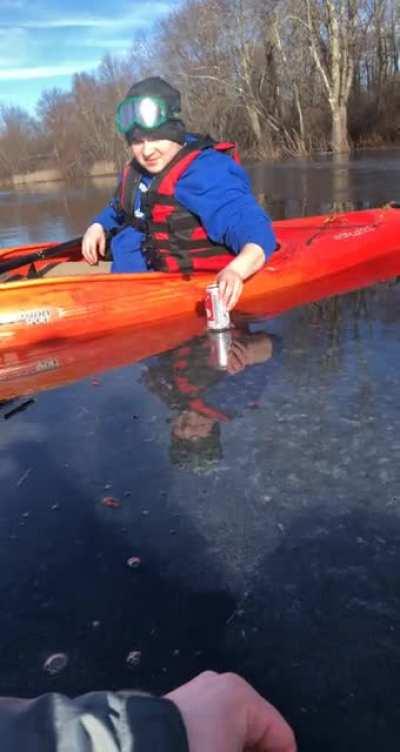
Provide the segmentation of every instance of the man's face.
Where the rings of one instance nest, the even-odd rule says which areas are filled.
[[[172,434],[179,439],[192,440],[203,438],[209,436],[215,423],[215,419],[203,415],[193,410],[184,410],[181,414],[175,417],[172,423]]]
[[[172,160],[182,147],[176,142],[168,140],[143,140],[133,142],[131,148],[133,156],[138,163],[148,172],[152,174],[156,174],[162,171]]]

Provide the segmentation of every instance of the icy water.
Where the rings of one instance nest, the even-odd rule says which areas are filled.
[[[0,693],[28,696],[51,690],[74,694],[90,689],[134,686],[163,692],[206,668],[238,671],[277,704],[295,726],[302,750],[306,752],[391,749],[397,748],[400,680],[400,440],[399,436],[400,286],[395,281],[293,311],[270,320],[253,323],[237,337],[233,374],[215,370],[215,352],[206,336],[194,338],[176,350],[87,377],[75,383],[4,404],[0,410],[1,548]],[[375,205],[400,197],[400,152],[365,153],[348,162],[327,159],[253,167],[255,192],[264,196],[274,217]],[[4,192],[0,197],[0,241],[3,246],[78,235],[112,190],[112,180],[99,185],[41,187],[39,191]]]

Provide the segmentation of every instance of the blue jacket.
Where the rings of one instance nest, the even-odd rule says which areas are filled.
[[[201,219],[202,225],[213,242],[227,247],[233,254],[237,254],[246,243],[252,242],[262,247],[267,259],[276,247],[276,241],[270,218],[257,202],[252,192],[248,175],[242,167],[235,163],[233,159],[210,148],[202,152],[187,169],[180,178],[176,187],[176,200]],[[126,227],[112,239],[113,272],[144,272],[149,270],[141,250],[143,234],[132,227]],[[119,214],[114,199],[92,220],[101,224],[105,230],[111,230],[122,225],[123,221]],[[137,200],[141,200],[139,190]]]

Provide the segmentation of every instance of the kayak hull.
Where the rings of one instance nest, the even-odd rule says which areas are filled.
[[[211,272],[186,275],[154,272],[145,274],[110,274],[70,276],[33,279],[28,278],[28,266],[18,271],[27,278],[0,284],[0,348],[23,347],[40,342],[93,337],[129,327],[134,329],[161,324],[175,325],[183,317],[204,319],[203,300],[206,286],[216,277]],[[334,280],[343,273],[347,274],[347,289],[353,289],[359,284],[360,269],[373,268],[377,281],[400,274],[400,210],[388,207],[379,209],[274,222],[279,247],[263,270],[247,281],[236,310],[238,314],[274,315],[295,306],[337,293]],[[51,248],[55,243],[0,250],[0,263],[38,249]],[[351,284],[351,272],[355,272],[353,288]],[[72,260],[74,256],[70,255],[59,260]],[[34,265],[37,272],[43,261]],[[80,251],[76,247],[75,258]]]

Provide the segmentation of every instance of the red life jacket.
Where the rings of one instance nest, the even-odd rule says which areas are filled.
[[[172,378],[173,384],[180,395],[190,398],[187,404],[187,408],[191,409],[204,416],[219,422],[229,422],[232,418],[216,408],[207,404],[202,398],[201,393],[205,388],[205,384],[194,383],[188,374],[188,367],[191,361],[192,348],[189,344],[180,348],[174,353],[174,357],[172,361]],[[215,369],[207,369],[212,376],[215,372]],[[206,340],[205,344],[208,351],[208,343]]]
[[[129,162],[124,168],[116,196],[120,207],[127,218],[127,222],[146,234],[142,249],[148,259],[151,268],[163,271],[178,271],[182,272],[219,270],[223,268],[233,259],[226,247],[212,242],[202,225],[200,219],[182,206],[175,198],[176,186],[179,179],[193,161],[207,148],[212,148],[219,152],[228,154],[239,164],[239,158],[236,145],[231,142],[214,142],[210,139],[203,139],[188,145],[184,146],[162,172],[156,175],[148,191],[141,196],[141,210],[144,215],[143,219],[136,218],[132,211],[142,174],[135,168],[134,161]]]

